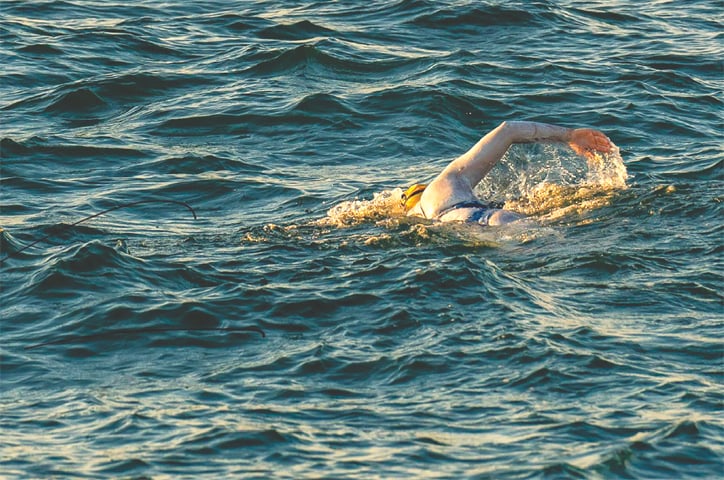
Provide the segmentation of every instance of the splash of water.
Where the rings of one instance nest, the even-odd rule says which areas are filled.
[[[500,163],[500,168],[483,181],[477,191],[484,198],[493,198],[504,201],[506,209],[543,219],[555,219],[576,213],[581,213],[603,207],[610,204],[617,191],[627,188],[626,181],[628,175],[618,147],[614,146],[611,152],[604,154],[597,154],[587,159],[554,145],[541,145],[534,148],[512,149]]]
[[[400,203],[400,199],[403,192],[401,188],[395,188],[391,190],[384,190],[374,194],[373,198],[369,200],[361,200],[357,199],[350,201],[345,201],[338,204],[333,207],[328,211],[327,216],[317,221],[317,224],[321,226],[342,227],[348,227],[364,223],[384,221],[393,218],[404,216],[404,210]]]

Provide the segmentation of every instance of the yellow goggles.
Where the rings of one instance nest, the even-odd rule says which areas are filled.
[[[402,194],[401,199],[401,204],[405,209],[406,211],[411,209],[419,202],[421,195],[425,189],[427,185],[425,184],[415,184],[410,187]]]

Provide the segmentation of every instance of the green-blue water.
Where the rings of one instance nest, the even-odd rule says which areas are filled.
[[[3,0],[0,21],[0,222],[1,232],[0,467],[2,478],[633,478],[719,478],[724,473],[722,246],[722,3],[717,1],[422,1],[116,1]],[[404,219],[394,207],[399,188],[430,178],[503,120],[532,120],[602,129],[621,150],[591,185],[590,168],[563,146],[515,146],[479,189],[480,195],[508,201],[531,217],[522,224],[490,229]],[[148,199],[164,199],[191,204],[199,219],[180,204],[146,202],[71,226],[81,218],[118,205]]]

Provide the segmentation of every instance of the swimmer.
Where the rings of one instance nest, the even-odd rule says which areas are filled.
[[[560,142],[568,144],[577,154],[590,158],[597,152],[605,153],[611,151],[613,145],[606,135],[596,130],[585,128],[574,129],[536,122],[520,121],[506,121],[487,134],[468,151],[453,161],[429,184],[414,184],[402,194],[401,202],[408,216],[414,216],[446,222],[455,221],[478,223],[482,225],[502,225],[524,218],[520,214],[502,209],[502,205],[481,202],[474,193],[473,189],[489,172],[504,155],[512,144],[519,143],[550,142]]]

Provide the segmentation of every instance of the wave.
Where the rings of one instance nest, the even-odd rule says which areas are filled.
[[[680,476],[680,471],[677,467],[686,467],[689,474],[695,475],[698,470],[705,476],[707,471],[718,464],[716,454],[707,445],[706,436],[701,433],[702,427],[708,428],[710,422],[685,419],[667,423],[663,426],[652,431],[645,431],[633,434],[622,445],[611,447],[603,446],[594,448],[558,466],[576,469],[582,474],[593,473],[606,476],[613,474],[619,476],[641,476],[640,464],[648,465],[644,475],[665,478]],[[588,437],[595,426],[585,422],[581,425]],[[657,459],[656,466],[651,468],[651,459]],[[607,442],[611,434],[607,434],[601,439]]]
[[[446,31],[453,32],[468,31],[475,32],[481,27],[490,27],[522,25],[534,25],[541,22],[540,11],[535,15],[527,10],[508,8],[501,6],[487,6],[486,8],[458,9],[441,9],[429,14],[420,15],[409,23],[419,27],[438,29],[442,28]]]
[[[91,50],[99,52],[103,49],[119,54],[113,61],[125,64],[128,57],[124,54],[129,51],[152,58],[186,59],[191,56],[166,44],[159,40],[147,38],[144,34],[134,32],[119,28],[99,28],[91,31],[86,31],[71,33],[64,42],[70,45],[90,46]]]
[[[73,144],[57,144],[43,138],[35,137],[19,142],[5,136],[0,142],[4,161],[7,162],[4,168],[28,162],[35,162],[40,159],[45,158],[62,159],[67,157],[75,161],[83,158],[114,159],[138,159],[147,157],[148,153],[144,151],[126,147]]]
[[[260,38],[284,40],[307,40],[318,37],[327,37],[332,36],[338,32],[318,25],[308,20],[303,20],[292,24],[280,25],[264,28],[256,33]]]
[[[57,55],[65,53],[62,49],[53,45],[45,43],[36,43],[27,45],[18,49],[21,52],[25,53],[29,53],[39,55]]]
[[[3,261],[11,256],[24,255],[22,254],[16,254],[26,245],[17,239],[6,230],[0,227],[0,261]],[[6,210],[5,206],[3,206],[3,210]]]
[[[585,23],[589,19],[593,19],[603,21],[609,23],[617,28],[621,28],[624,26],[643,23],[646,20],[640,16],[634,15],[611,9],[605,9],[605,7],[595,10],[591,8],[580,8],[572,7],[565,12],[571,15],[585,17],[584,19],[581,19],[581,23]]]
[[[85,112],[103,109],[109,105],[103,99],[88,88],[78,88],[60,96],[61,97],[54,101],[44,110],[47,112]]]
[[[60,85],[47,92],[29,96],[2,107],[6,111],[22,109],[52,113],[106,113],[110,115],[117,113],[119,107],[127,107],[185,89],[191,89],[208,84],[213,81],[203,76],[194,75],[137,73],[103,75]]]
[[[165,135],[182,136],[227,135],[246,135],[258,133],[262,129],[271,128],[277,133],[280,126],[288,126],[299,132],[299,127],[307,125],[324,125],[333,126],[337,129],[351,129],[356,127],[355,119],[361,118],[361,114],[353,109],[348,103],[332,94],[315,93],[305,96],[295,104],[280,110],[267,113],[226,113],[177,118],[165,120],[155,127],[153,131]]]
[[[219,172],[224,171],[233,172],[237,175],[241,173],[261,173],[267,171],[265,167],[236,158],[224,157],[217,155],[199,155],[189,154],[184,156],[169,156],[144,162],[136,162],[122,169],[125,174],[132,175],[138,175],[144,173],[151,173],[161,175],[196,175],[208,172]]]
[[[421,117],[430,117],[441,123],[436,125],[449,135],[461,135],[465,133],[479,133],[479,123],[477,119],[487,115],[506,118],[510,111],[510,107],[503,101],[481,97],[476,97],[464,92],[457,93],[456,90],[443,82],[437,85],[425,86],[401,86],[376,90],[365,95],[358,103],[358,109],[366,113],[405,115],[417,115]]]
[[[276,115],[252,114],[220,114],[202,115],[165,120],[153,129],[154,133],[170,136],[190,137],[215,135],[230,135],[245,136],[258,133],[265,129],[272,129],[279,133],[278,127],[287,126],[291,127],[295,133],[299,132],[299,128],[306,125],[338,125],[335,121],[323,115],[312,115],[288,113]],[[345,123],[350,127],[350,123]]]
[[[273,58],[263,60],[244,70],[246,74],[258,76],[276,76],[306,69],[319,69],[318,75],[329,74],[352,78],[356,75],[362,74],[380,77],[403,68],[409,68],[417,65],[420,59],[412,58],[376,58],[362,61],[364,57],[353,55],[348,52],[343,56],[338,56],[328,52],[326,47],[338,47],[339,43],[328,41],[320,41],[314,44],[305,44],[289,49],[276,50],[272,52]],[[350,47],[345,47],[346,51]]]
[[[103,244],[96,240],[92,240],[91,242],[80,246],[72,246],[63,248],[63,252],[54,254],[42,269],[34,274],[28,282],[19,289],[14,289],[13,293],[32,297],[36,296],[56,300],[67,297],[75,292],[82,291],[89,286],[89,282],[83,277],[92,272],[102,274],[106,271],[127,266],[128,259],[114,248]],[[59,234],[59,238],[54,237],[54,243],[64,239]],[[60,231],[67,237],[67,229]]]
[[[314,93],[306,96],[295,105],[291,111],[300,113],[320,115],[326,117],[339,115],[348,116],[357,114],[347,103],[334,95],[322,93]]]

